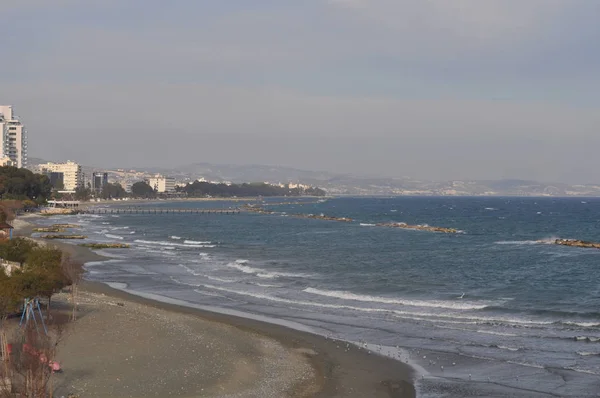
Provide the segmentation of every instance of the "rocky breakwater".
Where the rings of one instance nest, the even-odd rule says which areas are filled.
[[[305,218],[323,220],[327,221],[348,222],[352,222],[353,219],[345,217],[341,217],[327,216],[323,214],[316,215],[314,214],[291,214],[290,217],[299,218]],[[249,212],[261,214],[274,214],[287,215],[286,213],[267,210],[260,206],[256,205],[243,205],[242,209]]]
[[[582,248],[589,248],[600,249],[600,243],[580,240],[574,239],[554,239],[556,240],[550,242],[553,244],[567,246],[577,247]]]
[[[253,205],[245,205],[241,206],[241,208],[246,211],[254,213],[263,214],[274,214],[277,212],[273,211],[267,210],[259,206]]]
[[[438,227],[434,226],[424,225],[411,225],[406,223],[400,222],[391,222],[387,223],[379,223],[375,226],[382,227],[399,228],[423,231],[443,233],[447,233],[454,234],[459,233],[462,231],[452,228]]]
[[[323,214],[318,215],[312,214],[294,214],[293,217],[300,218],[305,218],[323,220],[329,221],[346,222],[351,222],[354,220],[353,219],[345,217],[341,217],[327,216]]]
[[[49,235],[45,235],[41,236],[41,238],[50,240],[61,239],[82,240],[87,238],[87,236],[81,235],[72,235],[52,234],[47,234]]]
[[[84,243],[82,244],[77,245],[79,246],[89,248],[93,250],[101,249],[105,249],[126,248],[130,248],[130,244],[118,243]]]
[[[54,224],[48,227],[37,227],[33,229],[33,232],[37,232],[56,233],[64,232],[67,230],[65,229],[78,228],[81,226],[74,224]]]

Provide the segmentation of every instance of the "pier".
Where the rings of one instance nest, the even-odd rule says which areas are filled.
[[[150,208],[140,207],[138,208],[90,208],[84,209],[80,208],[75,210],[73,214],[96,214],[100,215],[105,214],[178,214],[209,214],[232,215],[241,213],[239,209],[198,209],[196,208],[192,209],[170,208]]]

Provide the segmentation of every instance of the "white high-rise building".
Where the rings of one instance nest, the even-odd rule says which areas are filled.
[[[166,177],[158,174],[153,177],[147,180],[148,184],[157,192],[160,193],[171,192],[175,191],[175,180],[171,177]]]
[[[38,172],[43,173],[61,173],[63,178],[62,179],[65,191],[74,191],[78,188],[83,187],[84,183],[82,169],[80,165],[72,161],[68,161],[65,163],[51,163],[41,164],[36,167]]]
[[[8,105],[0,105],[0,116],[1,150],[0,163],[5,164],[13,163],[11,164],[22,169],[27,166],[27,132],[23,125],[13,114],[12,106]]]

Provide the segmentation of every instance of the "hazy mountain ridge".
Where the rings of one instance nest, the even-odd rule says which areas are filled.
[[[592,184],[576,185],[552,182],[552,183],[515,179],[491,180],[468,180],[434,181],[413,179],[409,177],[391,178],[359,176],[347,174],[339,174],[322,171],[311,171],[285,167],[266,165],[238,165],[226,164],[194,163],[175,168],[135,168],[138,172],[157,173],[172,176],[178,181],[192,181],[202,177],[210,181],[227,181],[235,183],[247,182],[300,183],[317,186],[326,190],[329,194],[346,195],[410,195],[483,196],[600,196],[600,184]],[[84,172],[88,174],[95,170],[103,170],[99,168],[84,166]],[[36,164],[46,162],[42,159],[30,158],[30,164]]]

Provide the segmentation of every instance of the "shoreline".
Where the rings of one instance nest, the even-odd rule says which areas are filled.
[[[354,345],[349,345],[345,342],[333,340],[319,335],[260,320],[202,309],[184,305],[172,304],[138,295],[111,287],[104,283],[85,281],[81,285],[81,289],[84,294],[93,294],[112,298],[175,314],[190,316],[215,324],[228,326],[249,334],[276,341],[292,352],[302,352],[314,371],[317,392],[305,396],[324,397],[369,397],[414,398],[416,394],[413,382],[415,370],[407,364],[391,358],[369,352]],[[42,243],[53,245],[70,253],[75,260],[85,263],[109,260],[90,249],[63,242],[46,242]],[[15,223],[16,236],[31,236],[35,215]]]

